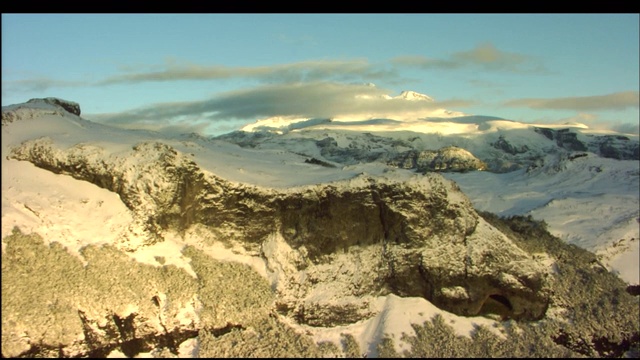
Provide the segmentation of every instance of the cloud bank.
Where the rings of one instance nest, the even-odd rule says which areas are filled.
[[[347,84],[331,82],[314,82],[311,83],[276,84],[225,93],[217,97],[200,101],[156,104],[121,113],[95,115],[94,119],[116,125],[151,122],[165,122],[174,119],[183,119],[187,117],[194,121],[215,121],[242,120],[249,121],[276,116],[308,118],[329,118],[351,116],[366,118],[379,118],[419,117],[426,116],[438,109],[468,106],[471,102],[463,100],[437,101],[411,101],[400,98],[390,98],[386,90],[363,84]]]
[[[313,81],[328,79],[340,80],[344,81],[365,78],[376,80],[384,78],[392,78],[398,76],[395,70],[387,70],[376,67],[363,58],[353,60],[319,60],[267,66],[249,67],[230,67],[221,65],[205,66],[190,64],[168,64],[166,68],[159,71],[135,73],[113,76],[99,82],[98,85],[107,85],[125,83],[153,82],[191,80],[218,80],[236,78],[252,79],[264,82],[290,82]]]
[[[639,108],[639,91],[627,91],[625,92],[620,92],[604,95],[577,97],[547,98],[525,98],[512,100],[504,103],[505,106],[514,107],[525,107],[533,109],[562,110],[573,110],[581,112],[599,110],[622,110],[628,108]]]
[[[202,65],[184,62],[168,61],[163,65],[132,66],[121,66],[121,73],[95,81],[70,81],[45,78],[35,78],[3,82],[3,89],[13,92],[42,92],[51,88],[70,87],[97,87],[121,84],[134,84],[154,82],[193,81],[208,81],[238,79],[250,80],[262,83],[277,83],[334,81],[389,82],[387,83],[410,82],[411,79],[402,78],[400,74],[402,70],[409,68],[426,70],[433,69],[448,69],[453,70],[462,68],[473,67],[485,70],[517,73],[540,72],[545,68],[531,56],[503,51],[488,42],[467,51],[456,52],[445,58],[431,58],[421,55],[410,55],[397,57],[385,62],[373,64],[366,59],[330,60],[312,60],[283,64],[240,67],[220,65]]]
[[[90,85],[90,83],[85,81],[72,81],[58,80],[46,77],[41,77],[39,78],[35,78],[3,82],[3,92],[44,92],[51,88],[80,87]]]
[[[425,70],[434,69],[444,69],[449,70],[463,68],[469,68],[478,67],[485,70],[492,71],[500,71],[518,73],[542,73],[547,71],[541,62],[530,56],[522,54],[507,52],[497,49],[492,43],[485,43],[479,45],[473,49],[467,51],[457,52],[446,58],[441,59],[433,58],[417,55],[395,57],[390,61],[395,65],[415,67]]]

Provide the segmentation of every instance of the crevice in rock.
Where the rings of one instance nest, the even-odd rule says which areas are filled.
[[[122,318],[115,314],[111,316],[117,327],[120,334],[120,338],[126,341],[135,338],[135,332],[134,319],[137,315],[136,313],[132,313],[124,318]]]
[[[386,220],[386,209],[382,200],[379,194],[375,189],[371,189],[371,194],[373,202],[378,208],[379,218],[381,224],[383,229],[383,241],[386,245],[389,237],[389,225]]]
[[[245,327],[239,324],[233,324],[228,322],[226,326],[219,328],[215,328],[208,330],[213,336],[218,337],[222,336],[234,330],[235,329],[241,330],[245,330]]]
[[[106,358],[113,351],[117,349],[121,350],[124,355],[131,358],[136,356],[143,352],[148,352],[157,348],[168,348],[171,353],[175,355],[179,355],[177,345],[187,340],[198,336],[199,330],[195,330],[178,330],[163,334],[149,334],[140,338],[135,338],[125,341],[120,338],[115,339],[116,342],[111,342],[107,344],[98,343],[97,347],[95,343],[88,341],[84,342],[92,349],[86,352],[77,354],[72,357]],[[32,345],[30,349],[15,357],[21,358],[46,357],[56,357],[60,358],[69,357],[64,353],[62,345],[54,346],[43,344]],[[212,330],[213,335],[220,336],[232,330],[227,330],[225,328]],[[216,335],[216,331],[220,331],[223,333],[217,332],[221,335]],[[241,326],[235,326],[243,329]]]
[[[595,349],[599,354],[599,356],[603,357],[618,358],[631,349],[632,344],[640,342],[640,335],[637,333],[625,338],[619,343],[609,341],[606,337],[595,338],[591,339]]]

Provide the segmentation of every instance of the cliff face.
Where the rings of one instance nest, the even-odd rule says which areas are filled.
[[[160,241],[165,230],[184,232],[196,229],[214,241],[241,244],[248,251],[262,254],[271,270],[280,293],[278,309],[304,323],[315,325],[328,325],[355,321],[372,314],[364,295],[393,293],[404,296],[422,296],[444,309],[462,315],[475,315],[489,311],[510,318],[537,319],[544,315],[548,302],[545,269],[503,235],[480,220],[468,200],[454,184],[433,173],[405,182],[362,177],[333,183],[295,188],[282,191],[231,183],[200,169],[189,157],[162,143],[148,142],[135,145],[130,153],[119,156],[105,154],[96,146],[80,144],[63,151],[45,138],[26,142],[11,151],[11,158],[29,161],[41,168],[90,182],[119,194],[123,202],[133,211],[137,228],[144,229],[144,237],[125,236],[119,246],[127,251]],[[355,299],[348,304],[330,305],[312,302],[314,293],[333,287],[336,299]],[[343,272],[335,274],[336,263],[343,263]],[[146,239],[136,244],[134,238]],[[493,307],[484,305],[495,302]]]

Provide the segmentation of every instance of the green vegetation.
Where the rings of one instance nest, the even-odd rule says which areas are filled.
[[[15,356],[30,350],[31,346],[25,340],[21,330],[39,347],[52,349],[51,356],[66,355],[58,353],[58,347],[86,337],[84,323],[79,313],[97,322],[105,321],[104,334],[93,338],[93,346],[76,350],[88,353],[100,347],[111,348],[111,336],[122,332],[121,327],[112,316],[126,313],[131,305],[135,305],[133,322],[137,325],[144,319],[158,319],[158,307],[152,299],[159,294],[166,294],[168,306],[163,310],[167,314],[175,314],[190,301],[197,288],[195,280],[183,270],[173,266],[154,267],[133,261],[122,252],[110,246],[87,246],[80,252],[89,264],[85,268],[80,258],[68,253],[64,247],[57,243],[46,245],[40,236],[35,234],[25,235],[15,228],[13,233],[4,239],[7,245],[2,255],[2,356]]]
[[[45,357],[94,356],[103,357],[113,350],[119,350],[128,356],[151,351],[157,356],[175,355],[176,345],[187,338],[198,335],[200,340],[199,357],[344,357],[343,350],[330,343],[315,344],[310,337],[296,332],[270,312],[275,296],[268,283],[246,264],[217,261],[194,247],[185,247],[183,254],[191,258],[191,266],[199,278],[195,279],[182,269],[172,265],[154,266],[136,262],[112,246],[87,246],[80,251],[87,263],[85,267],[80,258],[71,254],[58,243],[46,244],[38,234],[24,235],[16,228],[11,235],[5,238],[6,250],[2,255],[2,356]],[[175,330],[177,313],[195,300],[200,307],[198,327],[189,332],[172,334],[173,339],[155,338],[158,329],[152,327],[152,323],[162,317],[166,331]],[[101,331],[91,332],[86,326],[100,327]],[[357,346],[351,337],[347,351]],[[86,345],[77,343],[86,338]]]
[[[412,324],[416,336],[410,336],[403,334],[402,339],[412,347],[410,351],[405,350],[400,354],[395,351],[392,340],[386,336],[378,347],[380,357],[410,357],[447,358],[530,357],[582,357],[581,355],[553,342],[551,338],[547,335],[550,331],[548,323],[544,322],[529,326],[528,324],[513,325],[507,328],[506,339],[499,337],[484,326],[477,327],[469,337],[457,335],[452,327],[446,324],[442,316],[437,315],[430,321],[425,321],[422,325]],[[515,330],[516,325],[519,331]]]

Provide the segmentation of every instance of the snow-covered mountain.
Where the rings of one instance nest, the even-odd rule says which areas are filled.
[[[402,91],[398,98],[415,101],[427,101],[432,102],[435,100],[434,99],[427,95],[419,93],[412,91],[404,90],[406,91]]]
[[[537,219],[546,221],[551,232],[567,241],[600,254],[603,262],[633,284],[640,284],[639,251],[640,148],[637,134],[625,134],[591,129],[581,124],[527,124],[486,116],[464,116],[447,118],[428,118],[409,121],[382,119],[363,121],[311,121],[303,119],[284,128],[232,132],[218,137],[252,150],[271,149],[285,149],[308,156],[318,162],[338,167],[370,163],[383,163],[397,168],[410,169],[423,173],[437,171],[456,182],[478,210],[493,212],[503,216],[532,215]]]
[[[380,120],[388,122],[383,113],[367,113],[366,111],[361,113],[337,115],[331,118],[303,118],[296,116],[275,116],[259,120],[254,123],[246,125],[240,130],[245,131],[268,131],[278,133],[285,133],[289,131],[320,125],[324,127],[329,123],[335,126],[345,126],[363,129],[372,124],[380,125]],[[440,118],[461,117],[467,115],[461,112],[450,110],[438,107],[431,107],[427,108],[417,108],[412,111],[407,109],[403,112],[395,112],[393,115],[395,119],[401,119],[407,123],[413,123],[415,118]],[[358,99],[369,99],[373,98],[385,101],[394,102],[398,105],[404,104],[427,103],[435,103],[434,99],[427,95],[411,91],[402,91],[398,96],[391,96],[386,94],[382,95],[371,95],[363,94],[354,96]],[[397,127],[397,121],[392,123],[392,128]]]
[[[2,108],[2,356],[250,356],[508,356],[633,355],[638,343],[638,297],[631,296],[635,263],[625,263],[638,238],[630,223],[638,204],[637,137],[540,127],[481,117],[436,118],[411,121],[380,119],[345,121],[307,119],[284,123],[274,131],[236,132],[213,139],[191,134],[170,137],[152,132],[113,128],[82,119],[79,104],[49,97]],[[604,269],[596,255],[552,237],[542,224],[524,216],[501,219],[494,215],[532,215],[557,232],[561,224],[545,217],[550,213],[564,220],[595,203],[598,210],[585,214],[605,220],[582,231],[576,222],[564,238],[589,250],[603,244],[602,258],[626,280]],[[409,101],[431,101],[420,94],[405,92],[399,96]],[[555,192],[543,193],[543,187],[553,187]],[[601,237],[584,237],[601,230]]]

